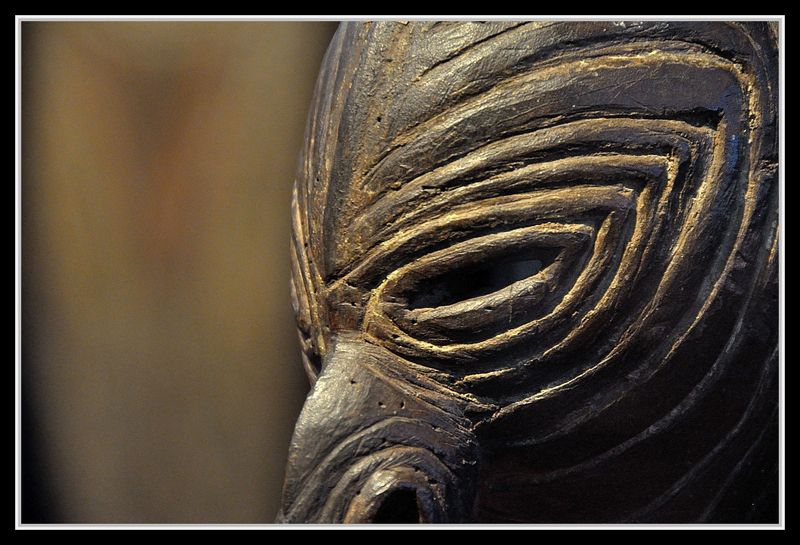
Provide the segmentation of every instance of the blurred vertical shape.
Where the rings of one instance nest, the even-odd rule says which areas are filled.
[[[249,22],[26,22],[22,24],[23,236],[23,522],[271,522],[277,510],[289,436],[307,390],[298,352],[288,289],[289,198],[309,100],[321,59],[336,25],[331,23]]]

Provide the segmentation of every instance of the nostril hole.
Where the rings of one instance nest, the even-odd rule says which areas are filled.
[[[385,523],[408,524],[420,523],[421,519],[415,491],[406,489],[399,489],[390,493],[379,508],[374,519],[374,523]]]

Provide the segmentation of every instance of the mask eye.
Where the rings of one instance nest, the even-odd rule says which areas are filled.
[[[430,254],[396,271],[383,287],[381,296],[382,312],[410,336],[443,344],[479,341],[531,320],[551,309],[574,281],[589,254],[595,230],[591,223],[575,224],[544,223],[473,238]]]
[[[355,226],[366,240],[375,240],[369,252],[347,274],[341,285],[357,291],[360,285],[369,289],[363,300],[363,330],[375,341],[413,361],[432,367],[469,364],[471,372],[496,365],[516,366],[508,358],[529,362],[549,359],[598,340],[597,332],[609,327],[604,320],[619,316],[620,324],[628,318],[613,312],[634,288],[650,289],[640,280],[649,274],[651,287],[661,285],[660,272],[672,266],[670,253],[683,234],[673,228],[701,203],[694,197],[713,164],[708,162],[715,144],[715,129],[674,120],[610,118],[573,121],[504,139],[417,178],[373,204],[364,218],[388,217],[392,220],[380,228]]]
[[[519,255],[503,256],[491,260],[470,264],[461,269],[447,271],[439,276],[421,281],[414,292],[408,295],[408,310],[446,306],[492,294],[520,281],[533,277],[554,263],[560,253],[560,249],[543,247],[531,249]]]

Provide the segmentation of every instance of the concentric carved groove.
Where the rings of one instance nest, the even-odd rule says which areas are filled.
[[[741,487],[752,486],[758,498],[769,498],[773,486],[750,467],[769,475],[774,462],[777,314],[777,83],[775,34],[762,24],[692,23],[551,23],[431,24],[344,24],[331,46],[318,82],[293,199],[292,290],[305,365],[312,382],[321,377],[298,426],[298,437],[328,436],[308,457],[299,438],[294,445],[283,516],[289,519],[360,521],[384,517],[387,498],[401,498],[418,520],[581,521],[677,521],[745,518]],[[410,469],[414,455],[449,484],[436,489]],[[344,381],[342,365],[360,366],[359,353],[370,361],[356,384]],[[438,395],[412,415],[397,400],[421,399],[433,388]],[[468,479],[479,503],[454,492]],[[357,396],[340,403],[322,403],[323,393]],[[435,420],[445,435],[415,434]],[[388,386],[397,409],[389,415],[383,393]],[[353,392],[343,393],[330,386],[334,376]],[[451,438],[462,438],[471,446],[461,451]],[[350,452],[354,437],[363,449]]]

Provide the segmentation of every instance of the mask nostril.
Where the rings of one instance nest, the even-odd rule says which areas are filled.
[[[411,489],[398,489],[390,492],[378,509],[373,520],[374,523],[383,523],[410,524],[423,522],[422,520],[415,490]]]

